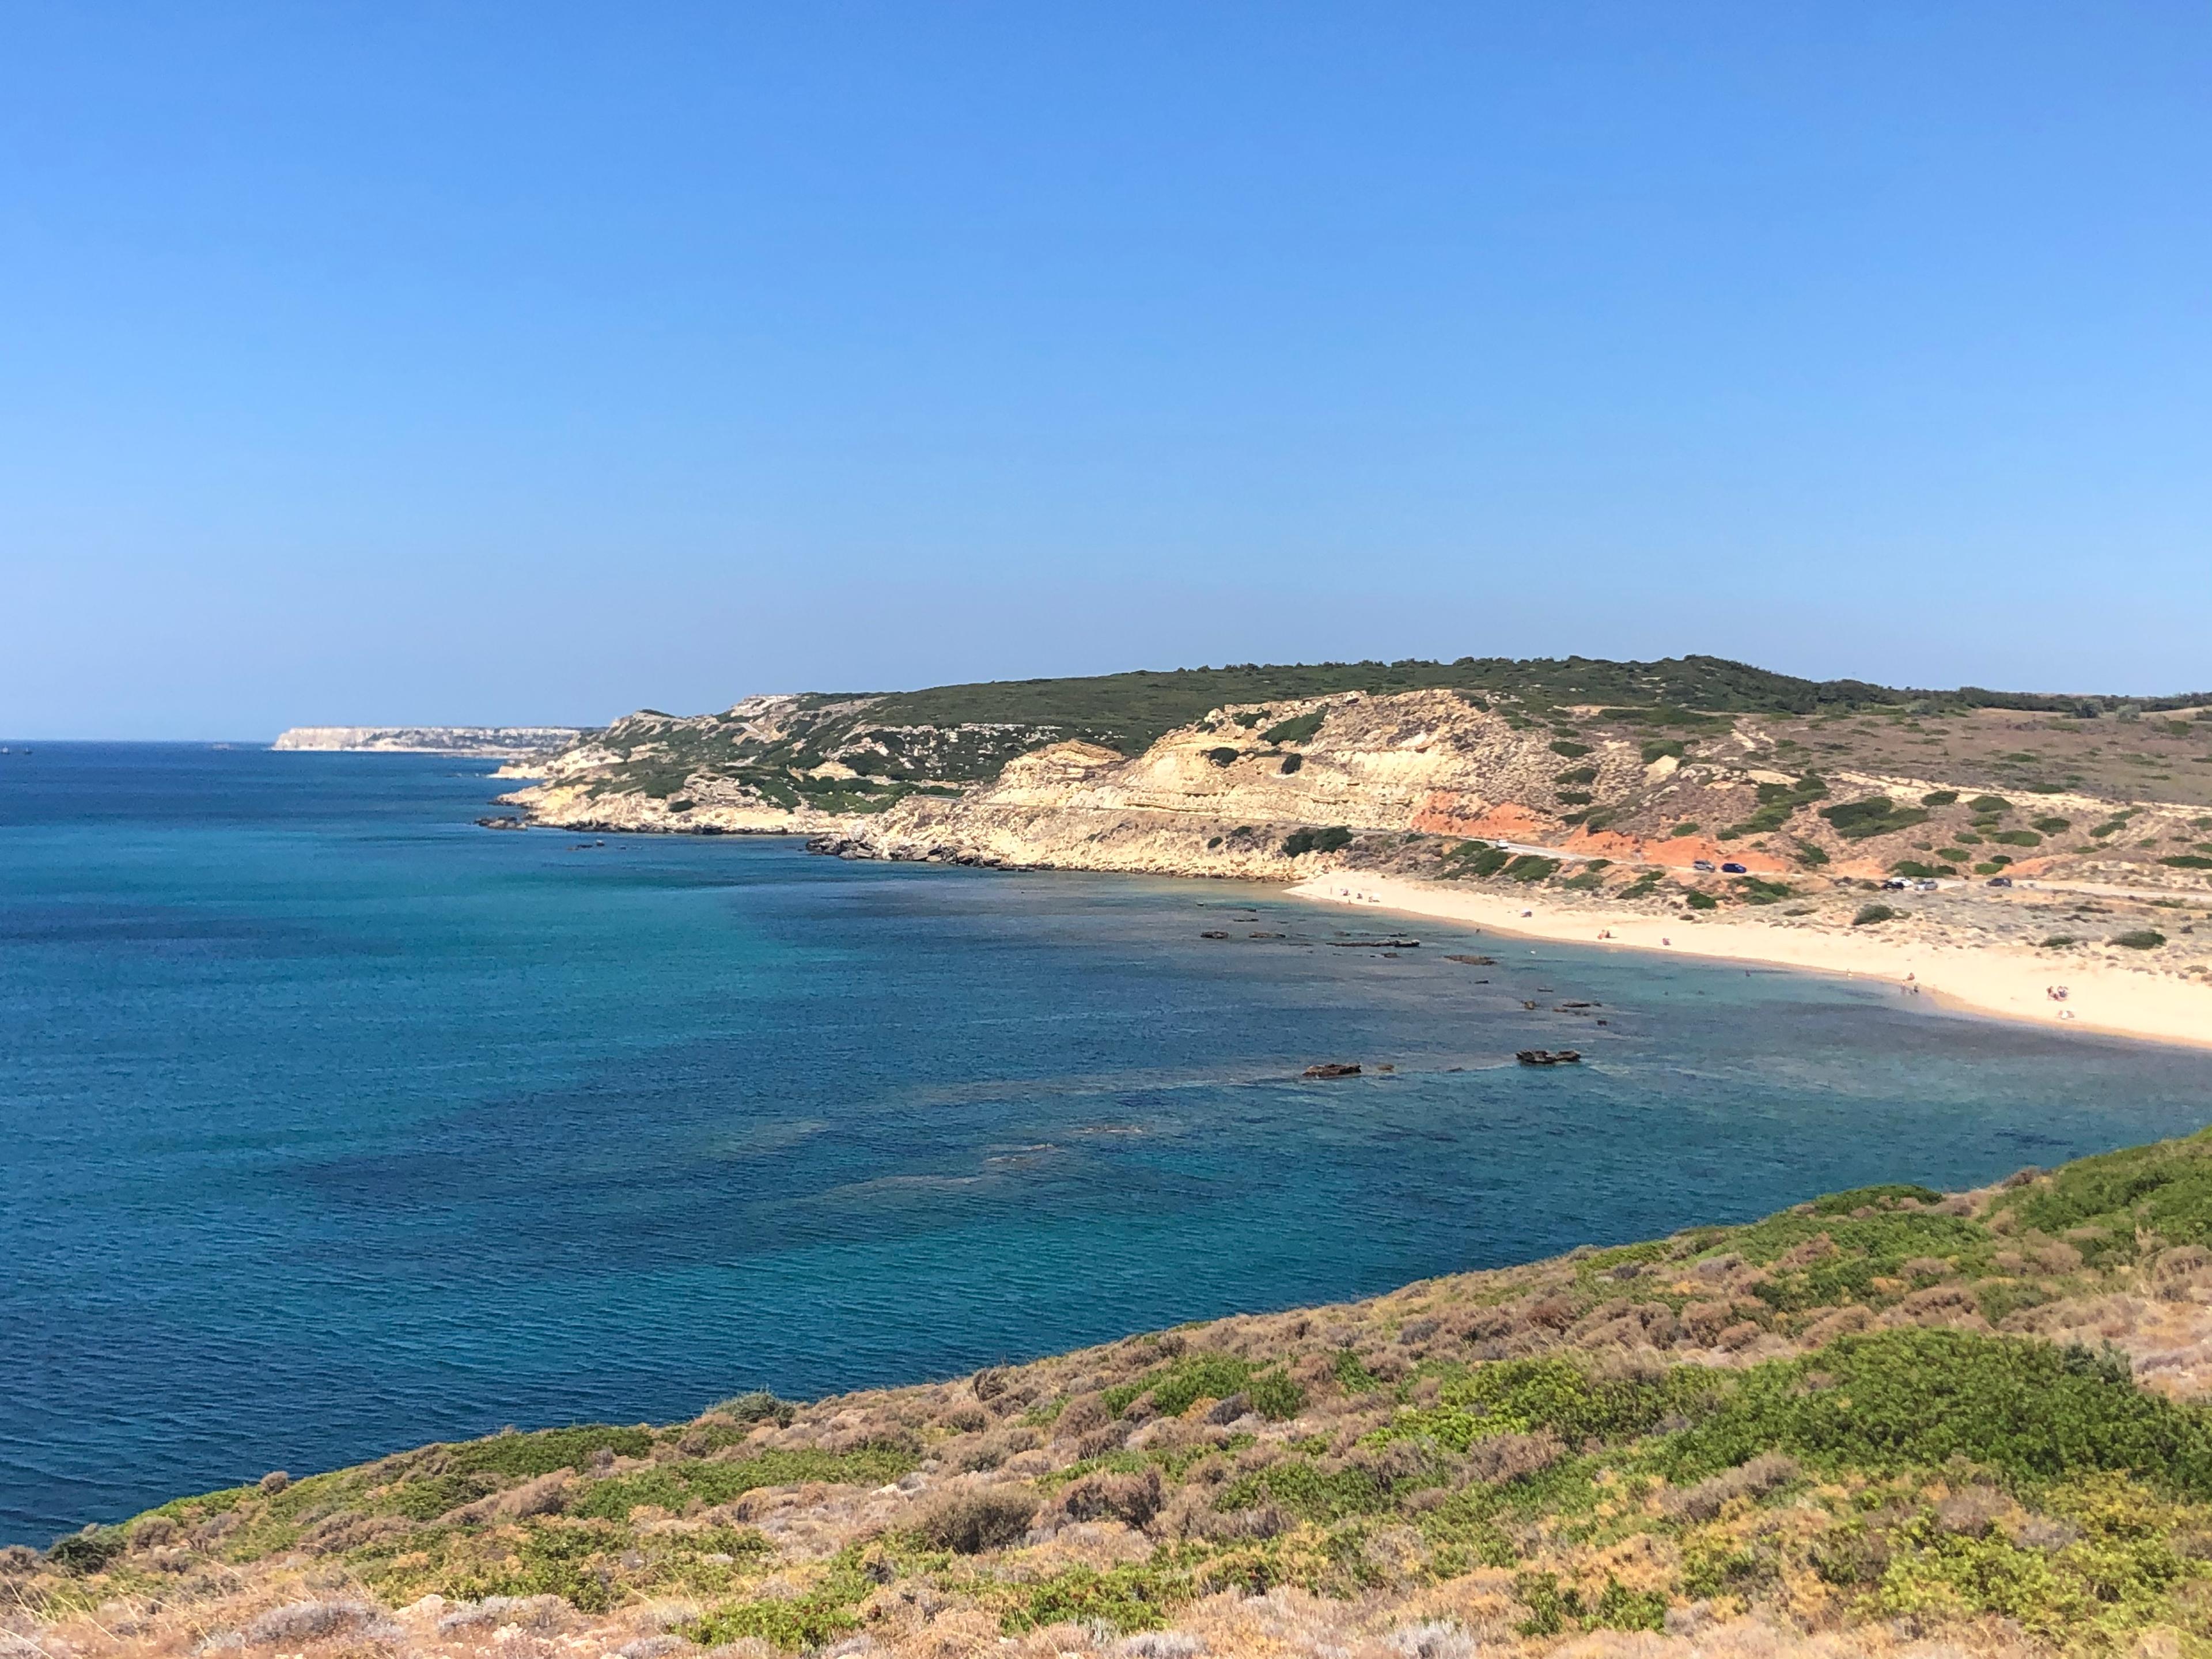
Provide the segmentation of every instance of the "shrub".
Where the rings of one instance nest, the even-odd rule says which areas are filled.
[[[1498,1434],[1549,1434],[1565,1444],[1579,1446],[1592,1439],[1608,1443],[1637,1438],[1671,1418],[1696,1415],[1709,1409],[1721,1382],[1717,1372],[1689,1364],[1643,1373],[1600,1374],[1564,1357],[1500,1360],[1445,1380],[1435,1406],[1406,1411],[1365,1438],[1370,1445],[1426,1438],[1455,1453],[1466,1453],[1479,1441]]]
[[[772,1421],[781,1426],[789,1425],[795,1414],[797,1407],[767,1390],[755,1390],[726,1400],[710,1408],[710,1414],[726,1415],[741,1425]]]
[[[1556,775],[1553,781],[1555,784],[1570,787],[1584,785],[1593,782],[1598,775],[1598,768],[1585,765],[1564,770]]]
[[[1968,803],[1969,810],[1978,815],[2004,813],[2012,810],[2012,803],[2002,797],[1986,793],[1978,796]]]
[[[1243,1392],[1261,1415],[1282,1418],[1293,1417],[1303,1406],[1303,1395],[1293,1382],[1279,1370],[1262,1372],[1250,1361],[1232,1354],[1200,1349],[1103,1391],[1102,1398],[1108,1411],[1118,1417],[1141,1395],[1150,1392],[1154,1410],[1163,1416],[1179,1416],[1200,1398],[1224,1400]]]
[[[2132,950],[2145,951],[2160,948],[2167,943],[2166,936],[2154,929],[2147,928],[2132,931],[2114,936],[2110,941],[2112,945]]]
[[[1324,708],[1279,723],[1261,733],[1264,741],[1277,744],[1306,742],[1316,733],[1324,720],[1327,712]]]
[[[1548,1572],[1523,1572],[1515,1579],[1515,1594],[1530,1609],[1529,1617],[1515,1626],[1523,1636],[1555,1636],[1571,1627],[1587,1631],[1600,1629],[1656,1632],[1663,1628],[1667,1598],[1662,1591],[1632,1592],[1608,1574],[1604,1589],[1594,1603],[1587,1603],[1577,1587],[1560,1588],[1555,1574]]]
[[[2033,828],[2046,835],[2057,835],[2066,833],[2071,827],[2071,821],[2063,817],[2047,816],[2033,820]]]
[[[1039,1506],[1036,1493],[1026,1487],[1000,1485],[949,1492],[927,1509],[918,1522],[918,1531],[932,1547],[961,1554],[978,1554],[1016,1542],[1026,1534]]]
[[[1798,1477],[1800,1471],[1795,1460],[1781,1453],[1761,1453],[1740,1467],[1726,1469],[1689,1487],[1668,1491],[1662,1498],[1662,1509],[1671,1519],[1700,1522],[1713,1520],[1729,1502],[1744,1496],[1756,1499],[1785,1486]]]
[[[1713,895],[1700,890],[1692,890],[1686,894],[1685,902],[1688,908],[1696,910],[1710,910],[1718,908],[1718,901]]]
[[[1206,758],[1217,767],[1226,768],[1239,758],[1241,751],[1231,746],[1218,746],[1204,750]]]
[[[1956,876],[1956,867],[1948,865],[1932,866],[1920,861],[1912,860],[1903,860],[1893,863],[1890,872],[1895,875],[1910,878],[1930,878],[1941,876]]]
[[[1503,872],[1507,878],[1521,883],[1532,883],[1547,878],[1560,867],[1560,860],[1535,854],[1523,854],[1514,858],[1504,868]]]
[[[1686,746],[1682,740],[1668,739],[1653,739],[1645,741],[1641,746],[1640,753],[1644,763],[1649,765],[1663,757],[1680,758],[1684,756]]]
[[[1552,752],[1568,758],[1579,758],[1591,752],[1591,745],[1568,739],[1558,739],[1548,744]]]
[[[1353,837],[1350,830],[1341,826],[1332,826],[1322,829],[1302,828],[1291,833],[1281,844],[1281,853],[1285,857],[1295,858],[1310,852],[1327,853],[1339,850],[1351,844]]]
[[[68,1572],[88,1575],[100,1571],[127,1547],[125,1532],[119,1528],[102,1528],[94,1525],[58,1540],[46,1552],[47,1560]]]
[[[1468,842],[1460,844],[1446,855],[1447,862],[1462,864],[1464,872],[1483,878],[1496,874],[1511,860],[1512,855],[1504,849],[1487,842]]]
[[[1815,867],[1826,865],[1831,861],[1829,854],[1816,844],[1801,840],[1796,843],[1800,859],[1806,865]]]
[[[2165,856],[2157,860],[2163,866],[2185,869],[2212,869],[2212,857],[2191,854]]]
[[[343,1632],[356,1632],[369,1641],[389,1640],[400,1635],[398,1628],[380,1607],[358,1600],[298,1601],[267,1610],[253,1620],[242,1632],[247,1644],[300,1644],[335,1636]]]
[[[1169,1613],[1194,1593],[1188,1575],[1145,1565],[1115,1566],[1102,1571],[1089,1566],[1074,1566],[1018,1588],[1024,1599],[1001,1616],[1000,1629],[1006,1636],[1018,1636],[1052,1625],[1103,1626],[1120,1634],[1152,1630],[1164,1625]],[[1154,1650],[1163,1656],[1177,1650],[1163,1646]],[[1197,1653],[1196,1647],[1184,1647],[1182,1653]]]
[[[793,1598],[755,1600],[724,1607],[693,1623],[685,1632],[702,1647],[720,1648],[752,1638],[788,1652],[810,1651],[824,1647],[860,1627],[849,1602],[818,1592]]]
[[[1927,808],[1940,808],[1955,804],[1960,798],[1958,791],[1945,789],[1932,792],[1923,796],[1920,804]]]
[[[1856,927],[1877,924],[1899,918],[1903,913],[1886,904],[1870,903],[1862,907],[1854,916],[1852,925]]]
[[[1737,886],[1747,902],[1755,905],[1771,904],[1794,896],[1794,890],[1785,884],[1747,875],[1737,882]]]
[[[1367,1392],[1381,1386],[1381,1382],[1370,1370],[1354,1350],[1348,1347],[1337,1351],[1332,1364],[1333,1375],[1346,1393],[1354,1394]]]
[[[1925,821],[1929,815],[1927,810],[1899,807],[1887,796],[1875,796],[1820,809],[1820,812],[1845,840],[1859,840],[1898,831]]]
[[[1696,835],[1700,830],[1701,825],[1698,821],[1683,821],[1675,824],[1670,832],[1672,837],[1679,838]]]
[[[1992,842],[2001,844],[2024,847],[2031,847],[2041,844],[2043,837],[2036,832],[2029,830],[1997,830],[1988,838]]]
[[[2075,945],[2081,942],[2078,937],[2061,934],[2050,936],[2040,941],[2039,948],[2061,948]]]
[[[1246,1387],[1247,1400],[1252,1410],[1263,1418],[1277,1421],[1286,1420],[1296,1416],[1304,1407],[1304,1392],[1282,1368],[1273,1368],[1254,1375]]]
[[[1289,753],[1283,757],[1279,769],[1281,774],[1285,775],[1294,774],[1302,769],[1304,757],[1297,753]]]
[[[2212,1418],[2137,1389],[2106,1356],[2035,1340],[1982,1335],[1948,1328],[1908,1328],[1868,1336],[1843,1338],[1806,1357],[1753,1366],[1713,1413],[1684,1431],[1662,1460],[1685,1475],[1734,1468],[1764,1452],[1784,1451],[1823,1468],[1878,1471],[1940,1468],[1959,1456],[2023,1482],[2057,1480],[2095,1471],[2121,1471],[2195,1497],[2212,1497]]]

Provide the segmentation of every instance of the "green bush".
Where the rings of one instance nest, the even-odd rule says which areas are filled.
[[[2024,847],[2033,847],[2041,844],[2043,837],[2035,831],[2026,830],[1999,830],[1990,836],[1990,840],[1999,844]]]
[[[2057,835],[2065,833],[2072,827],[2070,820],[2062,817],[2048,816],[2033,820],[2033,828],[2046,835]]]
[[[1930,808],[1940,808],[1955,804],[1960,798],[1958,791],[1945,789],[1929,793],[1921,798],[1921,805]]]
[[[1317,732],[1324,720],[1327,709],[1316,709],[1307,714],[1282,722],[1269,728],[1261,734],[1264,741],[1277,744],[1307,742]]]
[[[1887,905],[1876,902],[1863,906],[1853,917],[1853,926],[1869,926],[1899,918],[1903,913]]]
[[[2112,945],[2132,950],[2147,951],[2161,947],[2167,943],[2166,936],[2154,929],[2145,928],[2129,932],[2114,936],[2110,941]]]
[[[1885,1471],[1941,1468],[1956,1456],[2030,1485],[2097,1471],[2120,1471],[2196,1498],[2212,1498],[2212,1420],[2202,1411],[2136,1389],[2111,1357],[2035,1340],[1987,1336],[1946,1328],[1911,1328],[1862,1337],[1844,1337],[1806,1357],[1753,1366],[1713,1413],[1686,1431],[1665,1455],[1670,1477],[1695,1478],[1740,1465],[1763,1452],[1782,1450],[1822,1468]]]
[[[1571,758],[1579,758],[1591,752],[1591,745],[1568,739],[1558,739],[1548,744],[1551,751],[1564,757]]]
[[[1713,895],[1701,890],[1691,890],[1686,894],[1685,902],[1688,908],[1696,910],[1711,910],[1718,908],[1718,901]]]
[[[1240,757],[1241,751],[1234,747],[1218,746],[1205,750],[1205,757],[1218,767],[1227,768]]]
[[[1514,1594],[1529,1610],[1529,1616],[1517,1624],[1515,1629],[1524,1637],[1559,1636],[1571,1628],[1589,1631],[1602,1628],[1626,1631],[1659,1631],[1663,1628],[1667,1599],[1662,1591],[1631,1592],[1609,1573],[1604,1589],[1595,1602],[1587,1603],[1580,1590],[1571,1585],[1562,1589],[1554,1573],[1531,1571],[1516,1576]]]
[[[2081,942],[2078,937],[2061,934],[2050,936],[2040,941],[2038,948],[2061,948],[2075,945]]]
[[[72,1574],[88,1575],[101,1571],[126,1549],[127,1537],[121,1528],[103,1528],[94,1525],[58,1540],[46,1552],[48,1561]]]
[[[1887,796],[1875,796],[1820,809],[1820,812],[1845,840],[1859,840],[1898,831],[1925,821],[1929,815],[1927,810],[1899,807]]]
[[[1648,766],[1664,757],[1671,757],[1679,759],[1686,753],[1686,745],[1681,740],[1669,739],[1646,740],[1641,746],[1640,752],[1643,763]]]
[[[1001,1633],[1014,1637],[1056,1624],[1103,1625],[1123,1635],[1163,1626],[1173,1608],[1196,1593],[1188,1575],[1143,1564],[1115,1566],[1102,1571],[1088,1566],[1070,1567],[1045,1578],[1016,1587],[1023,1600],[1000,1617]]]
[[[1958,873],[1955,867],[1948,864],[1932,866],[1920,861],[1912,860],[1901,860],[1891,865],[1891,874],[1911,878],[1930,878],[1941,876],[1954,876]]]
[[[1149,1392],[1155,1412],[1164,1416],[1179,1416],[1200,1398],[1224,1400],[1243,1392],[1255,1412],[1273,1420],[1286,1420],[1304,1407],[1304,1395],[1297,1383],[1278,1367],[1263,1368],[1237,1356],[1210,1351],[1191,1352],[1104,1391],[1102,1398],[1109,1411],[1118,1417],[1137,1399]]]
[[[1816,867],[1827,865],[1831,861],[1830,855],[1816,844],[1801,840],[1796,843],[1800,859],[1806,865]]]
[[[1513,854],[1493,844],[1478,842],[1462,842],[1445,855],[1447,864],[1458,864],[1461,868],[1449,873],[1468,873],[1484,878],[1496,874],[1512,860]]]
[[[1346,1393],[1354,1394],[1367,1392],[1382,1386],[1381,1382],[1370,1370],[1354,1350],[1348,1347],[1337,1351],[1332,1364],[1333,1375]]]
[[[1289,753],[1283,757],[1279,769],[1280,773],[1286,775],[1297,773],[1302,769],[1304,758],[1302,755],[1296,753]]]
[[[2002,797],[1987,793],[1978,796],[1968,803],[1969,810],[1978,816],[2007,812],[2012,810],[2012,803]]]
[[[1573,787],[1592,783],[1599,775],[1597,767],[1585,765],[1563,770],[1555,775],[1553,781],[1556,785]]]
[[[1682,821],[1674,825],[1670,833],[1673,837],[1679,838],[1695,835],[1700,831],[1701,824],[1697,821]]]
[[[1304,827],[1292,832],[1281,843],[1280,851],[1284,857],[1295,858],[1310,852],[1327,853],[1339,850],[1351,844],[1353,837],[1350,830],[1341,826],[1331,826],[1321,829]]]
[[[1739,879],[1736,884],[1739,890],[1747,902],[1756,905],[1770,904],[1794,896],[1794,890],[1785,884],[1750,876]]]
[[[1561,860],[1534,854],[1523,854],[1514,858],[1504,867],[1503,872],[1508,879],[1523,883],[1533,883],[1547,878],[1560,867]]]
[[[2035,1184],[2001,1195],[1998,1207],[2015,1210],[2021,1224],[2055,1235],[2090,1227],[2101,1229],[2101,1237],[2084,1237],[2085,1256],[2127,1259],[2136,1253],[2139,1231],[2169,1244],[2212,1243],[2212,1132],[2203,1132],[2180,1139],[2124,1149],[2069,1163]]]
[[[2212,857],[2191,854],[2164,856],[2157,861],[2163,866],[2187,869],[2212,869]]]
[[[1477,1441],[1497,1434],[1549,1431],[1571,1448],[1593,1440],[1613,1444],[1642,1437],[1668,1419],[1694,1416],[1709,1409],[1722,1384],[1719,1372],[1686,1364],[1652,1373],[1600,1373],[1564,1357],[1498,1360],[1445,1377],[1434,1406],[1407,1410],[1365,1437],[1369,1444],[1427,1439],[1457,1455]]]
[[[1285,1458],[1239,1478],[1224,1487],[1215,1502],[1220,1510],[1234,1513],[1271,1503],[1305,1520],[1325,1524],[1354,1516],[1388,1512],[1395,1507],[1400,1491],[1437,1484],[1436,1477],[1389,1481],[1365,1468],[1354,1467],[1327,1471],[1303,1458]]]

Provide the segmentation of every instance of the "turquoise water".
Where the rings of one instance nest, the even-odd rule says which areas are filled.
[[[756,1385],[794,1395],[945,1374],[1200,1316],[1370,1293],[1423,1275],[1760,1213],[1817,1192],[1883,1178],[1954,1185],[2202,1124],[2212,1057],[1946,1017],[1875,987],[1492,939],[1428,925],[1398,957],[1328,945],[1360,922],[1253,886],[839,863],[784,842],[491,834],[471,824],[497,787],[468,762],[154,746],[39,745],[0,760],[0,1540],[27,1540],[284,1466],[296,1474],[433,1439],[580,1419],[667,1419]],[[1323,1085],[1297,1079],[1309,1061],[1394,1061],[1397,1073]],[[1515,1048],[1573,1042],[1591,1063],[1545,1073],[1510,1065]],[[1601,1000],[1609,1026],[1549,1010],[1565,1000]],[[1487,949],[1495,969],[1444,962],[1447,951]]]

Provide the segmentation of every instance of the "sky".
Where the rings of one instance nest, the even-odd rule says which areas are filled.
[[[757,690],[872,688],[1210,663],[1419,657],[1719,653],[1794,672],[1917,684],[2162,692],[2212,688],[2212,15],[2194,4],[1206,3],[0,3],[0,733],[51,738],[256,738],[301,723],[600,723],[633,708],[714,709]]]

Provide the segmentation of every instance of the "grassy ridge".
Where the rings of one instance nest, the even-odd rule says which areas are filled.
[[[866,1628],[896,1652],[914,1607],[950,1607],[1010,1637],[1067,1623],[1139,1632],[1239,1605],[1206,1598],[1288,1584],[1350,1610],[1448,1605],[1486,1638],[1523,1642],[1755,1613],[1816,1631],[1991,1622],[2051,1650],[2118,1651],[2162,1630],[2192,1650],[2212,1640],[2212,1410],[2138,1385],[2127,1351],[2212,1296],[2212,1133],[2082,1161],[1969,1196],[1898,1184],[1833,1194],[1754,1222],[1422,1284],[1370,1303],[1196,1325],[942,1384],[796,1405],[753,1395],[670,1427],[580,1426],[423,1449],[348,1470],[187,1498],[9,1563],[27,1601],[52,1618],[128,1596],[185,1599],[306,1567],[396,1607],[431,1591],[458,1600],[547,1595],[586,1616],[678,1595],[697,1606],[684,1634],[708,1644],[751,1638],[797,1651]],[[795,1516],[814,1529],[797,1555],[776,1540]]]

